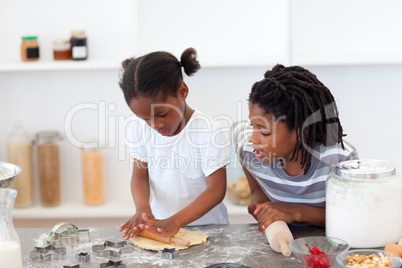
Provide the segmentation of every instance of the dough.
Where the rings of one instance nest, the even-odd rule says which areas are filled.
[[[144,249],[157,251],[166,248],[174,248],[177,250],[185,249],[189,247],[180,245],[174,243],[168,244],[139,236],[134,236],[136,237],[131,238],[132,243],[136,246]],[[177,238],[181,238],[190,241],[190,246],[195,245],[202,244],[206,242],[208,237],[208,234],[203,233],[195,231],[191,231],[181,228],[177,234],[175,235]]]

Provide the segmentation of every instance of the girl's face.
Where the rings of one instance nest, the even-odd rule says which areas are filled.
[[[154,129],[160,134],[164,136],[173,136],[179,134],[191,116],[188,113],[189,108],[186,104],[185,100],[188,94],[188,89],[185,83],[182,83],[179,89],[177,97],[169,96],[163,102],[161,98],[155,98],[139,97],[131,100],[129,106],[132,112],[138,117],[144,120],[148,125]]]
[[[250,139],[255,150],[255,156],[261,159],[267,164],[273,163],[280,159],[282,159],[285,165],[288,163],[292,156],[296,142],[296,130],[289,130],[284,122],[285,118],[276,118],[271,114],[267,114],[259,105],[255,104],[249,103],[249,115],[252,127],[253,127],[253,133]]]

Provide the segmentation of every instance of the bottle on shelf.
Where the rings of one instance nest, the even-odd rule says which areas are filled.
[[[38,171],[40,191],[40,199],[43,206],[55,206],[59,205],[60,201],[60,163],[59,148],[58,141],[62,139],[60,134],[55,131],[44,131],[36,134],[35,144],[36,144],[37,157]]]
[[[53,54],[54,60],[67,60],[71,59],[71,45],[69,40],[67,40],[57,39],[53,41]]]
[[[18,191],[18,195],[15,199],[14,206],[17,207],[25,207],[30,206],[34,203],[33,184],[33,166],[32,143],[32,139],[28,131],[24,129],[22,122],[19,121],[15,123],[14,129],[9,135],[7,146],[8,162],[18,165],[22,170],[17,179],[10,187]]]
[[[70,40],[71,44],[71,56],[72,60],[86,60],[88,56],[87,40],[86,33],[84,30],[75,30],[71,32],[72,35]]]
[[[40,55],[39,52],[39,45],[37,40],[37,36],[24,36],[23,38],[22,36],[21,53],[21,59],[24,61],[35,61],[39,60]]]

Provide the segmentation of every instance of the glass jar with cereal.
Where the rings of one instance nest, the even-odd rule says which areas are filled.
[[[38,171],[40,190],[40,199],[43,206],[55,206],[59,205],[60,201],[60,163],[59,148],[58,141],[62,139],[59,133],[55,131],[44,131],[36,134],[36,138],[35,142],[36,146]]]

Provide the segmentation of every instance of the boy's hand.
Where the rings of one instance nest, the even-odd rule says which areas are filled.
[[[265,233],[265,229],[272,223],[276,221],[281,220],[290,223],[295,221],[293,215],[292,206],[288,204],[284,204],[271,202],[266,202],[264,203],[260,203],[255,205],[255,209],[253,215],[258,222],[259,227],[259,231],[263,234]]]
[[[121,236],[126,240],[133,237],[139,232],[143,229],[143,225],[145,222],[142,217],[142,214],[147,214],[144,212],[138,212],[119,228],[119,232],[125,231],[123,232],[125,233]],[[150,215],[146,218],[152,219],[154,218],[152,214],[148,214]]]
[[[147,216],[146,213],[142,213],[142,218],[145,223],[143,225],[143,229],[145,229],[149,231],[157,233],[162,236],[165,236],[170,237],[176,235],[179,230],[181,226],[176,222],[172,218],[172,217],[162,220],[152,219]]]

